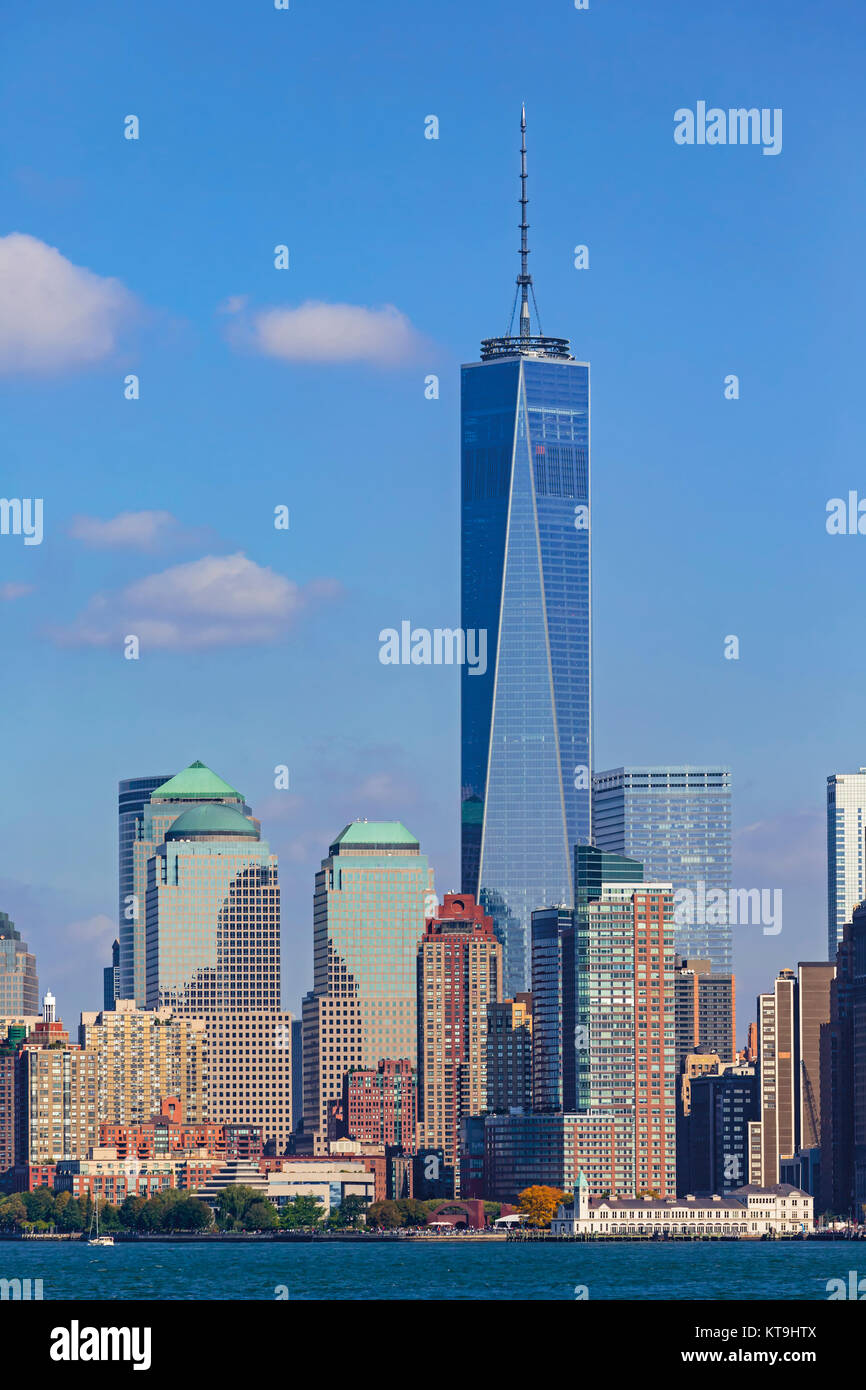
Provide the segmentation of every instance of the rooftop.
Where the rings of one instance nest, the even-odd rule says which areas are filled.
[[[168,800],[191,801],[199,800],[222,801],[229,800],[244,801],[242,795],[200,761],[196,761],[153,791],[151,800]]]

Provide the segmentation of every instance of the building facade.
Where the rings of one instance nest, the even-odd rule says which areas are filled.
[[[674,977],[675,1020],[677,1065],[679,1071],[686,1055],[699,1052],[717,1054],[722,1062],[735,1061],[736,1051],[735,980],[733,974],[711,973],[712,964],[709,960],[683,959],[678,957]]]
[[[416,838],[399,822],[356,821],[342,829],[317,875],[314,898],[314,983],[303,1003],[304,1130],[320,1153],[329,1136],[329,1109],[342,1101],[345,1074],[356,1068],[376,1069],[380,1060],[404,1058],[417,1067],[417,951],[424,929],[425,911],[433,902],[432,872]]]
[[[408,1059],[382,1059],[376,1069],[364,1068],[349,1072],[344,1076],[343,1119],[346,1137],[367,1144],[401,1148],[408,1154],[414,1153],[416,1145],[417,1121],[417,1071]]]
[[[732,931],[727,908],[732,879],[731,774],[727,767],[660,766],[656,767],[622,767],[597,773],[593,778],[593,838],[599,848],[634,858],[643,864],[645,879],[671,883],[678,900],[675,945],[680,956],[710,959],[714,973],[732,971]],[[709,892],[723,892],[726,906],[715,910],[706,901]]]
[[[827,780],[828,937],[828,960],[834,960],[846,924],[851,922],[854,908],[866,898],[866,767],[857,772],[832,774]]]
[[[208,1086],[210,1071],[210,1047],[204,1020],[173,1015],[170,1009],[140,1010],[132,1000],[119,1000],[114,1011],[82,1012],[78,1043],[97,1060],[97,1119],[99,1124],[132,1125],[146,1122],[159,1110],[165,1097],[177,1097],[185,1120],[196,1125],[208,1119]]]
[[[494,932],[493,921],[470,895],[447,894],[435,916],[427,920],[418,955],[419,1147],[443,1150],[446,1167],[453,1168],[459,1189],[459,1144],[461,1123],[465,1118],[483,1113],[488,1107],[487,1078],[488,1005],[502,1000],[502,948]]]
[[[600,1237],[649,1235],[684,1236],[726,1236],[759,1239],[763,1236],[802,1234],[812,1229],[814,1222],[813,1199],[807,1192],[786,1184],[765,1188],[744,1185],[726,1194],[672,1196],[666,1200],[607,1198],[592,1201],[586,1182],[578,1182],[571,1201],[561,1206],[551,1224],[551,1234],[558,1236],[580,1235]]]
[[[0,911],[0,1019],[13,1020],[36,1015],[39,1010],[39,985],[35,958],[6,913]]]
[[[518,285],[521,301],[519,333],[482,342],[481,361],[462,367],[461,404],[462,470],[461,555],[461,621],[464,634],[485,634],[486,663],[461,668],[463,893],[474,895],[493,918],[504,952],[504,991],[510,998],[529,988],[531,912],[547,903],[573,903],[571,848],[590,836],[591,698],[590,513],[589,469],[590,401],[589,364],[573,358],[568,340],[543,336],[530,317],[524,156],[522,194],[524,251]]]
[[[533,1093],[532,994],[527,992],[510,999],[489,1003],[487,1011],[487,1109],[496,1113],[506,1113],[513,1108],[531,1110]]]

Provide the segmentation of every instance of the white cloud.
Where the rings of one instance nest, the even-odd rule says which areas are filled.
[[[135,512],[123,512],[107,520],[85,516],[74,517],[69,527],[69,535],[87,545],[98,548],[121,548],[146,551],[157,549],[162,544],[183,539],[184,533],[181,525],[170,512],[156,510],[144,510]]]
[[[264,355],[288,361],[334,363],[360,361],[383,365],[400,364],[417,357],[422,339],[406,316],[391,304],[374,309],[356,305],[308,301],[296,308],[274,307],[258,310],[236,317],[231,334],[232,340]],[[223,306],[224,311],[239,314],[244,302],[234,298]]]
[[[33,585],[11,582],[0,584],[0,601],[11,601],[27,595],[33,591]]]
[[[268,568],[257,565],[242,553],[226,556],[209,556],[162,571],[131,584],[118,593],[95,596],[71,627],[54,634],[58,641],[68,645],[103,646],[122,641],[126,635],[137,635],[143,650],[150,648],[182,649],[267,643],[283,637],[292,621],[315,600],[335,597],[341,590],[336,581],[318,580],[303,587]]]
[[[132,295],[118,280],[101,277],[68,261],[58,250],[27,234],[14,233],[0,238],[0,372],[39,372],[86,366],[110,356],[117,347],[120,331],[132,316],[136,304]]]

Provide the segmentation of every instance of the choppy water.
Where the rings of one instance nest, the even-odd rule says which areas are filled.
[[[43,1279],[43,1299],[273,1300],[281,1288],[291,1300],[419,1299],[428,1300],[574,1300],[576,1286],[586,1286],[588,1299],[827,1300],[827,1280],[847,1277],[852,1268],[866,1276],[866,1243],[687,1243],[673,1245],[431,1242],[298,1244],[121,1244],[98,1250],[79,1243],[1,1241],[0,1278]]]

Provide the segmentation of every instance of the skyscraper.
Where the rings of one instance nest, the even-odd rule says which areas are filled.
[[[235,806],[251,819],[251,813],[242,795],[197,760],[180,773],[167,779],[142,778],[120,783],[119,799],[120,963],[119,969],[120,997],[133,998],[143,1008],[147,997],[146,927],[144,908],[149,861],[163,841],[166,830],[179,815],[194,805],[216,803]]]
[[[304,1130],[318,1148],[329,1138],[329,1109],[342,1100],[344,1075],[355,1067],[376,1068],[382,1059],[406,1059],[417,1066],[416,982],[418,946],[424,931],[425,912],[432,899],[432,872],[416,838],[399,822],[356,821],[344,828],[329,849],[316,878],[314,901],[314,983],[303,1001]]]
[[[461,617],[463,631],[487,631],[488,660],[485,673],[464,665],[461,671],[463,893],[473,894],[494,920],[504,952],[504,993],[510,997],[529,988],[532,909],[555,903],[573,904],[571,849],[590,835],[591,700],[589,451],[590,408],[589,364],[574,359],[567,339],[545,336],[541,330],[528,270],[525,112],[521,124],[521,265],[514,302],[519,304],[519,332],[512,334],[514,311],[505,336],[482,341],[480,361],[462,367],[461,420],[462,442]]]
[[[689,889],[696,907],[715,889],[724,893],[726,905],[731,884],[731,771],[726,767],[666,766],[662,767],[622,767],[593,774],[593,839],[598,848],[632,857],[642,863],[647,880],[671,882],[675,893]],[[714,971],[729,972],[732,968],[732,932],[726,908],[715,912],[711,909],[676,912],[675,947],[680,956],[710,959]]]
[[[155,795],[142,820],[151,833],[162,822],[161,841],[148,855],[145,901],[147,1007],[171,1009],[173,1015],[204,1019],[209,1045],[207,1118],[221,1124],[259,1125],[265,1140],[283,1154],[292,1129],[291,1016],[280,1011],[280,900],[277,861],[238,793],[226,797],[227,785],[199,764],[190,771],[202,795],[177,814],[177,803],[164,808]],[[184,803],[190,791],[185,773],[160,790],[163,795],[176,790]],[[135,849],[147,844],[142,836]]]
[[[691,1053],[716,1054],[723,1064],[735,1060],[735,980],[733,974],[712,974],[710,960],[685,959],[677,957],[674,982],[677,1070],[681,1068],[684,1058]]]
[[[144,940],[145,928],[143,911],[136,914],[134,907],[135,890],[133,845],[137,837],[137,825],[153,791],[169,780],[169,774],[121,780],[118,785],[118,890],[119,956],[115,998],[138,999],[139,1004],[144,1002]],[[139,965],[138,976],[136,980],[136,959]]]
[[[833,961],[846,924],[851,922],[854,908],[866,898],[866,767],[855,773],[830,775],[827,781],[828,936],[828,959]]]
[[[28,946],[6,913],[0,911],[0,1018],[14,1018],[33,1017],[39,1013],[39,988],[35,955],[29,952]]]
[[[493,922],[471,896],[448,894],[435,916],[427,920],[418,955],[419,1148],[443,1150],[446,1169],[452,1169],[459,1189],[458,1149],[461,1123],[465,1118],[483,1113],[488,1108],[487,1085],[487,1041],[488,1005],[502,1000],[501,977],[502,948],[494,933]]]

